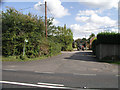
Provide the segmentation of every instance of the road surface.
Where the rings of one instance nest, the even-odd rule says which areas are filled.
[[[75,51],[71,52],[62,52],[62,54],[57,56],[54,56],[50,58],[41,60],[34,61],[20,62],[3,62],[3,74],[3,79],[0,83],[1,83],[4,85],[1,87],[6,88],[41,88],[43,87],[48,88],[67,89],[94,88],[118,88],[118,76],[119,78],[118,71],[118,66],[116,65],[109,64],[107,63],[97,62],[97,59],[93,56],[91,51]]]

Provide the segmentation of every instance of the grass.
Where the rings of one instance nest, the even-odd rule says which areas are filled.
[[[41,60],[54,56],[56,56],[60,54],[62,53],[60,53],[58,54],[57,54],[49,56],[43,56],[35,58],[26,58],[26,56],[23,60],[19,58],[17,57],[19,56],[12,56],[6,57],[2,56],[2,61],[16,61],[23,62],[28,61]]]
[[[100,62],[104,62],[112,64],[116,64],[120,65],[120,58],[117,56],[114,56],[110,57],[106,57],[98,61]]]
[[[45,57],[41,56],[43,57],[33,58],[26,58],[23,60],[19,58],[16,58],[16,56],[13,56],[5,57],[3,55],[2,60],[3,61],[28,61],[39,60],[47,58],[48,57],[43,56]]]
[[[113,61],[109,60],[111,61],[105,60],[99,60],[99,62],[103,62],[112,64],[116,64],[120,65],[120,61]]]

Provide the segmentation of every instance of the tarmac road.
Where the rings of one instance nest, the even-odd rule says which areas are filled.
[[[82,88],[118,88],[118,76],[119,78],[118,71],[118,67],[119,66],[106,63],[97,62],[97,59],[93,56],[91,51],[75,51],[71,52],[62,52],[62,54],[57,56],[52,57],[47,59],[34,61],[20,62],[3,62],[3,79],[0,83],[3,83],[3,88],[40,88],[45,86],[45,88],[53,88],[55,87],[59,89]],[[58,86],[54,86],[54,84],[56,85]]]

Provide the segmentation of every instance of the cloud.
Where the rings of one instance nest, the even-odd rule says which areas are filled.
[[[76,18],[75,16],[75,20],[79,22],[87,22],[89,19],[89,17],[83,17],[85,16],[81,17],[77,16]]]
[[[96,13],[101,13],[99,11],[95,10],[96,11],[92,10],[82,10],[84,11],[79,11],[76,17],[75,18],[76,21],[83,23],[90,23],[95,24],[99,26],[113,26],[117,24],[117,21],[115,20],[113,20],[107,16],[100,16]]]
[[[118,32],[118,28],[114,28],[110,31],[113,32]]]
[[[70,25],[70,27],[73,33],[74,39],[81,38],[85,37],[85,35],[87,39],[91,33],[95,33],[96,34],[103,31],[104,29],[104,27],[109,27],[114,26],[116,27],[117,26],[117,22],[116,20],[112,20],[110,17],[106,16],[100,16],[96,13],[100,13],[99,11],[93,10],[82,10],[84,11],[79,11],[79,12],[75,18],[76,21],[80,22],[80,24],[74,24]],[[113,28],[115,27],[109,29],[111,29],[111,31],[116,31],[118,30]]]
[[[94,1],[88,0],[84,0],[84,4],[85,4],[90,7],[97,8],[99,8],[103,10],[105,9],[118,8],[118,4],[119,0],[92,0]],[[81,1],[82,0],[80,0],[80,1]]]
[[[40,12],[40,13],[44,13],[45,11],[45,5],[44,7],[43,3],[39,2],[33,6],[35,7],[34,8]]]
[[[113,26],[117,24],[117,21],[115,20],[113,20],[107,16],[102,17],[97,15],[98,14],[93,14],[90,18],[90,22],[95,23],[100,26]]]
[[[58,20],[54,19],[53,20],[53,25],[58,25],[60,22]]]
[[[73,9],[72,5],[70,8]]]
[[[118,4],[119,0],[83,0],[85,1],[81,0],[61,0],[64,2],[80,2],[81,4],[81,2],[87,6],[90,7],[95,8],[99,8],[103,10],[108,9],[114,8],[118,8]]]
[[[118,8],[118,4],[119,0],[83,0],[85,1],[81,0],[63,0],[61,1],[66,1],[71,2],[69,1],[74,2],[82,2],[84,4],[89,7],[95,8],[99,8],[103,10],[108,9],[114,8]]]
[[[86,16],[92,15],[96,13],[100,13],[102,11],[98,10],[84,10],[82,11],[80,10],[77,15],[80,16],[84,15],[83,16],[85,15]]]
[[[47,2],[48,10],[49,8],[50,12],[55,16],[53,17],[60,18],[64,16],[69,15],[70,15],[70,12],[69,14],[68,9],[64,8],[62,5],[60,0],[44,0],[43,2],[48,1]],[[40,5],[42,2],[38,2],[38,3],[34,5],[34,8],[38,10],[43,12],[44,8],[43,10],[44,7],[40,6]]]
[[[83,38],[84,37],[89,38],[89,36],[93,31],[94,33],[98,32],[98,26],[95,25],[91,23],[88,23],[84,25],[76,24],[74,24],[70,25],[70,27],[73,33],[73,37],[74,39]]]

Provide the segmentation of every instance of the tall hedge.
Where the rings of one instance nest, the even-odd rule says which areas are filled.
[[[99,44],[120,44],[120,33],[110,32],[101,32],[103,33],[98,33],[97,35],[97,39],[96,37],[92,43],[92,46],[93,54],[96,54],[96,46]]]
[[[99,33],[97,36],[97,44],[120,44],[120,33],[110,32],[112,33],[108,32],[101,32],[103,33]]]

